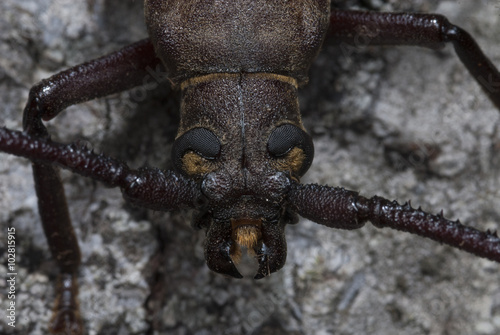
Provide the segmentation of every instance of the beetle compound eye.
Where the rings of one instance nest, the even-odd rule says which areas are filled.
[[[195,128],[186,132],[175,141],[172,150],[172,158],[175,166],[178,170],[190,175],[198,175],[207,173],[213,170],[214,166],[213,161],[219,156],[221,148],[220,142],[216,135],[211,131],[205,128]]]
[[[314,146],[311,138],[303,129],[291,124],[286,124],[279,126],[270,134],[267,145],[267,149],[270,155],[276,158],[274,165],[277,170],[284,171],[290,171],[294,174],[301,176],[308,170],[312,162],[314,154]]]

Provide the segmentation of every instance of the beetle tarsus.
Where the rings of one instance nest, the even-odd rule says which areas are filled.
[[[77,298],[78,294],[78,286],[76,276],[71,274],[61,274],[58,278],[58,282],[57,287],[58,295],[56,299],[53,313],[49,327],[50,332],[54,334],[75,335],[79,335],[83,334],[83,323],[79,311],[79,306]]]

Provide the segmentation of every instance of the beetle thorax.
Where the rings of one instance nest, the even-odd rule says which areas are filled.
[[[190,0],[145,0],[145,16],[149,34],[159,56],[167,67],[171,79],[177,83],[192,77],[214,73],[254,73],[263,72],[281,74],[296,78],[300,84],[307,82],[307,73],[313,59],[318,53],[327,29],[330,6],[330,0],[303,0],[289,1],[267,0],[230,0],[212,1]]]

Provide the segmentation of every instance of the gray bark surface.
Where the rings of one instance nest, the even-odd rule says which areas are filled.
[[[120,191],[67,172],[61,172],[83,257],[79,279],[81,310],[88,334],[411,334],[500,334],[500,265],[410,234],[367,226],[357,231],[332,230],[303,219],[296,225],[287,228],[288,256],[285,268],[265,279],[254,282],[250,275],[255,268],[243,269],[248,275],[243,280],[225,279],[206,268],[203,253],[204,233],[190,228],[190,213],[161,213],[130,207],[121,197]],[[500,115],[461,64],[450,46],[439,52],[407,47],[387,48],[361,46],[347,50],[327,45],[311,70],[309,83],[300,94],[305,126],[314,137],[316,152],[315,161],[302,182],[344,186],[367,196],[377,195],[402,202],[411,199],[414,206],[436,214],[443,208],[445,216],[484,230],[500,229]],[[98,0],[77,2],[61,0],[0,1],[0,126],[21,130],[22,110],[32,84],[61,70],[112,51],[146,36],[141,1]],[[133,90],[68,108],[60,117],[48,123],[53,138],[61,142],[86,141],[91,147],[137,166],[145,165],[170,168],[170,150],[177,126],[177,95],[166,83]],[[0,153],[0,274],[7,273],[6,236],[8,227],[16,228],[16,328],[9,327],[3,313],[8,305],[6,280],[0,280],[0,334],[45,334],[54,298],[53,284],[57,271],[46,244],[38,214],[29,161]],[[446,15],[452,21],[469,31],[496,65],[500,66],[500,1],[443,1],[439,0],[379,1],[351,1],[334,1],[334,6],[367,9],[434,12]],[[397,156],[397,150],[407,147],[417,148],[408,160]]]

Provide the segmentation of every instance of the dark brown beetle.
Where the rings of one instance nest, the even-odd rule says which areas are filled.
[[[237,240],[243,244],[254,237],[260,242],[258,252],[261,265],[258,276],[262,276],[281,267],[284,261],[283,243],[281,225],[270,226],[281,230],[267,232],[264,224],[251,215],[264,216],[269,223],[275,219],[277,208],[282,208],[281,204],[273,203],[267,217],[266,204],[271,196],[260,199],[261,194],[274,191],[281,193],[290,187],[290,182],[283,179],[283,173],[271,174],[266,178],[264,173],[254,181],[264,185],[244,185],[244,181],[252,181],[252,178],[241,176],[241,168],[251,174],[255,171],[262,171],[268,160],[248,159],[243,154],[238,166],[232,167],[233,160],[227,160],[225,165],[233,185],[229,186],[227,174],[217,175],[208,175],[202,185],[202,190],[211,199],[218,199],[209,214],[222,224],[227,226],[229,218],[237,218],[244,213],[244,218],[231,221],[233,228],[232,234],[226,236],[222,243],[210,240],[211,234],[209,229],[209,241],[207,245],[207,258],[209,266],[217,270],[237,277],[231,261],[227,256],[235,253],[233,240]],[[297,114],[275,130],[254,129],[251,123],[243,128],[248,130],[248,145],[244,142],[221,141],[225,136],[213,136],[219,129],[211,122],[199,128],[199,119],[193,120],[194,127],[188,123],[189,118],[184,118],[187,125],[181,124],[180,136],[174,149],[174,163],[188,175],[205,174],[217,170],[214,164],[210,165],[211,161],[225,162],[222,155],[227,153],[244,152],[245,148],[254,148],[252,141],[262,143],[263,137],[267,143],[267,152],[261,149],[260,154],[269,154],[278,158],[290,155],[294,159],[279,161],[272,167],[284,172],[289,172],[293,179],[298,178],[310,164],[312,148],[306,135],[296,129],[301,128]],[[184,99],[196,100],[199,95],[202,103],[207,95],[204,90],[207,86],[214,85],[216,93],[222,87],[227,90],[220,94],[225,97],[238,96],[230,90],[235,87],[246,87],[242,81],[241,76],[222,78],[216,76],[186,82]],[[295,87],[294,82],[280,76],[247,76],[260,84],[254,90],[265,88],[264,93],[273,92],[263,84],[271,81],[275,86],[283,85],[293,91]],[[306,153],[292,153],[289,143],[282,145],[282,138],[294,139],[294,146]],[[292,221],[292,215],[284,209],[281,213],[282,224]],[[228,230],[212,225],[211,229],[216,233],[215,237],[225,234]],[[228,204],[233,204],[233,196],[241,197],[243,200],[228,211]],[[207,226],[207,215],[200,215],[197,226]],[[202,147],[197,146],[200,137],[208,139]],[[218,122],[232,124],[227,115]],[[296,109],[293,102],[284,111]],[[247,246],[257,249],[257,244],[248,242]],[[237,106],[242,101],[234,99],[233,106]],[[243,228],[242,237],[238,237],[238,229]],[[286,106],[287,102],[278,105],[275,109]],[[198,156],[190,157],[189,152],[195,152]],[[272,238],[266,241],[266,234],[271,234]],[[282,94],[283,101],[287,99],[287,94]],[[265,133],[259,142],[259,133]],[[299,201],[289,200],[298,206]],[[248,151],[248,155],[251,159],[253,152]],[[254,126],[261,127],[260,121]],[[297,97],[293,96],[290,100],[294,101]],[[280,115],[272,113],[273,117]],[[241,127],[236,130],[241,133]],[[259,96],[266,98],[265,94]],[[209,110],[207,105],[204,110]]]

